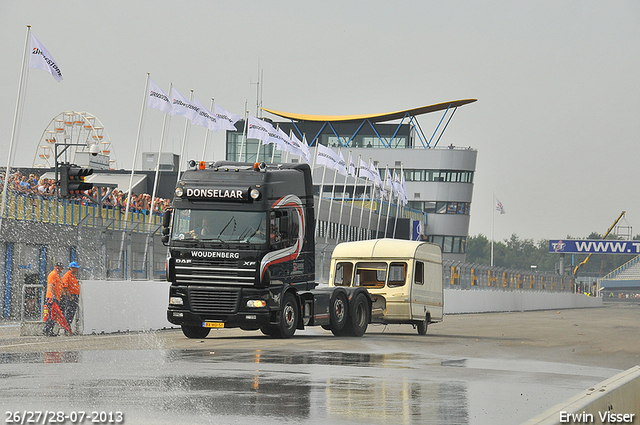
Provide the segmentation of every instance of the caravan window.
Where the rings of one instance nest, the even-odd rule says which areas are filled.
[[[355,286],[361,286],[369,288],[384,288],[387,272],[387,264],[383,262],[360,262],[356,264],[356,281]]]
[[[351,286],[351,282],[353,269],[353,264],[349,262],[343,263],[337,263],[335,272],[334,283],[335,286]]]
[[[424,284],[424,263],[421,261],[416,261],[415,263],[414,280],[415,284],[420,284],[420,285]]]
[[[397,287],[405,285],[406,277],[407,264],[403,262],[390,263],[389,270],[388,287]]]

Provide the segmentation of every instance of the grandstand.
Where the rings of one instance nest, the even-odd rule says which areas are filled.
[[[611,291],[640,290],[640,256],[637,256],[602,278],[600,285],[603,290]]]

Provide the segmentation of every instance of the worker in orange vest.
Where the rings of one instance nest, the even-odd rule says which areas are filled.
[[[78,307],[80,288],[77,278],[77,273],[80,267],[77,262],[74,261],[69,264],[69,268],[62,279],[62,296],[64,300],[64,316],[70,327],[75,315]]]
[[[61,262],[57,262],[54,267],[54,270],[48,275],[45,307],[49,313],[43,329],[43,334],[46,336],[58,336],[52,332],[55,323],[52,317],[51,311],[52,309],[52,304],[55,302],[59,303],[61,299],[63,288],[61,277],[63,269],[63,265]]]

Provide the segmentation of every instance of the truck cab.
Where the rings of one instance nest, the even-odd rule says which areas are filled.
[[[365,287],[371,295],[372,301],[371,322],[383,324],[412,324],[422,336],[426,334],[428,324],[443,320],[443,303],[442,256],[440,247],[432,243],[391,239],[372,240],[342,243],[336,246],[332,254],[329,287]]]
[[[268,336],[287,338],[306,326],[322,326],[338,335],[363,336],[370,319],[371,301],[365,288],[316,288],[315,275],[314,205],[311,171],[308,164],[274,164],[219,161],[215,163],[200,163],[185,172],[177,184],[171,210],[163,219],[163,242],[169,246],[167,262],[167,279],[170,283],[167,317],[169,322],[181,326],[184,335],[190,338],[205,338],[212,328],[240,328],[246,330],[260,330]]]

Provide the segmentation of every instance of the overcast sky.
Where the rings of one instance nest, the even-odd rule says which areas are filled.
[[[20,75],[27,25],[60,65],[65,80],[59,83],[43,70],[30,69],[14,165],[31,166],[40,139],[51,119],[65,110],[85,111],[96,116],[104,125],[112,143],[119,169],[131,167],[147,72],[167,92],[171,83],[186,97],[191,89],[199,101],[208,107],[212,98],[228,111],[242,115],[247,101],[250,114],[256,114],[256,84],[259,68],[263,73],[263,107],[277,110],[313,114],[359,114],[388,112],[459,99],[476,98],[478,102],[459,108],[439,144],[474,147],[478,152],[469,235],[492,235],[493,194],[504,204],[506,215],[494,215],[496,241],[515,235],[533,240],[588,236],[592,230],[603,234],[623,210],[627,210],[627,224],[640,234],[640,197],[638,193],[640,114],[640,3],[636,1],[366,1],[130,1],[58,1],[0,0],[0,5],[0,92],[0,164],[6,164]],[[142,151],[158,151],[163,114],[150,108],[145,112]],[[164,150],[179,153],[185,125],[184,117],[174,116]],[[200,158],[205,134],[203,127],[190,127],[186,158]],[[213,134],[210,160],[224,158],[224,134]],[[423,130],[430,135],[441,117],[439,113],[419,117]]]

